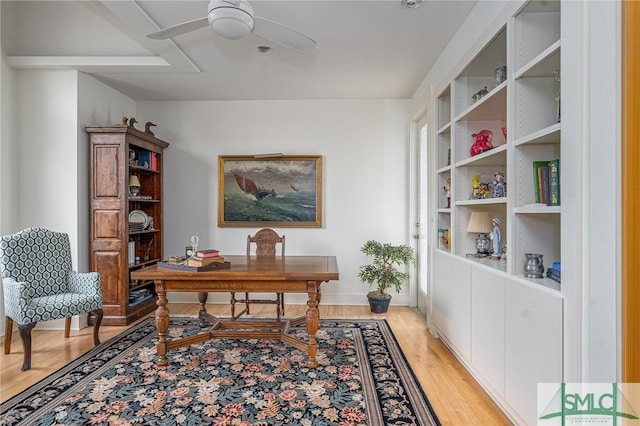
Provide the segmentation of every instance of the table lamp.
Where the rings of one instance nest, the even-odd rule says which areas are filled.
[[[138,195],[139,193],[140,187],[141,185],[139,179],[136,175],[131,175],[129,181],[129,191],[130,195],[134,197]]]
[[[467,232],[479,234],[478,235],[475,241],[478,254],[482,254],[484,255],[489,254],[489,240],[486,234],[492,231],[492,225],[490,212],[472,212],[470,218],[467,229]]]

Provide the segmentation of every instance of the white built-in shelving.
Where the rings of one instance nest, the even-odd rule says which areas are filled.
[[[435,120],[430,151],[435,158],[436,166],[431,175],[436,205],[432,211],[438,230],[447,229],[451,247],[442,246],[439,233],[433,233],[433,276],[431,288],[431,325],[517,423],[536,424],[536,386],[538,382],[562,382],[563,297],[560,284],[548,278],[528,278],[524,276],[525,253],[542,253],[545,269],[562,260],[562,206],[549,206],[536,203],[533,161],[560,159],[560,185],[562,193],[562,169],[563,133],[559,105],[561,89],[561,16],[560,1],[533,1],[524,3],[452,79],[443,83],[434,93]],[[489,212],[491,217],[500,219],[501,236],[507,254],[500,260],[474,257],[476,234],[466,232],[472,212]],[[507,185],[507,196],[478,199],[473,196],[473,182],[491,183],[496,172],[503,172]],[[470,150],[475,139],[472,135],[487,129],[492,133],[493,149],[472,156]],[[451,183],[451,201],[448,207],[445,188],[449,179]],[[497,68],[506,66],[506,80],[498,79]]]

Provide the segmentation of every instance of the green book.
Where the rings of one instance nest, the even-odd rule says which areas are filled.
[[[560,168],[559,159],[554,159],[549,162],[550,172],[550,206],[560,206]]]
[[[540,193],[540,202],[548,206],[551,205],[550,194],[550,165],[546,165],[538,168],[539,179]]]
[[[543,161],[533,161],[534,190],[535,194],[535,203],[544,203],[541,197],[543,195],[542,188],[542,182],[540,178],[541,174],[540,167],[549,167],[549,160]]]

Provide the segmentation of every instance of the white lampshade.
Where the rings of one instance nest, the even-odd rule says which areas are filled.
[[[141,185],[139,179],[136,175],[131,175],[129,181],[129,186],[132,187],[140,187]]]
[[[492,231],[492,227],[491,216],[490,212],[472,212],[467,228],[467,232],[480,234],[489,233]]]
[[[251,5],[245,0],[241,0],[236,8],[224,0],[211,0],[209,6],[208,21],[214,31],[215,31],[223,37],[234,40],[242,38],[254,29],[254,18],[253,20],[254,11]]]

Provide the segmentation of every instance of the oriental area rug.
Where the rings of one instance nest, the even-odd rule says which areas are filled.
[[[0,405],[0,425],[271,425],[336,426],[367,425],[440,425],[439,421],[406,360],[386,320],[382,319],[322,319],[317,336],[319,364],[317,368],[306,368],[306,353],[276,340],[251,339],[247,340],[216,339],[168,351],[170,365],[161,369],[155,365],[157,333],[153,318],[148,318],[108,341],[103,343],[40,382]],[[201,332],[194,317],[171,317],[169,338],[183,337]],[[307,331],[303,325],[291,329],[289,333],[303,340]]]

